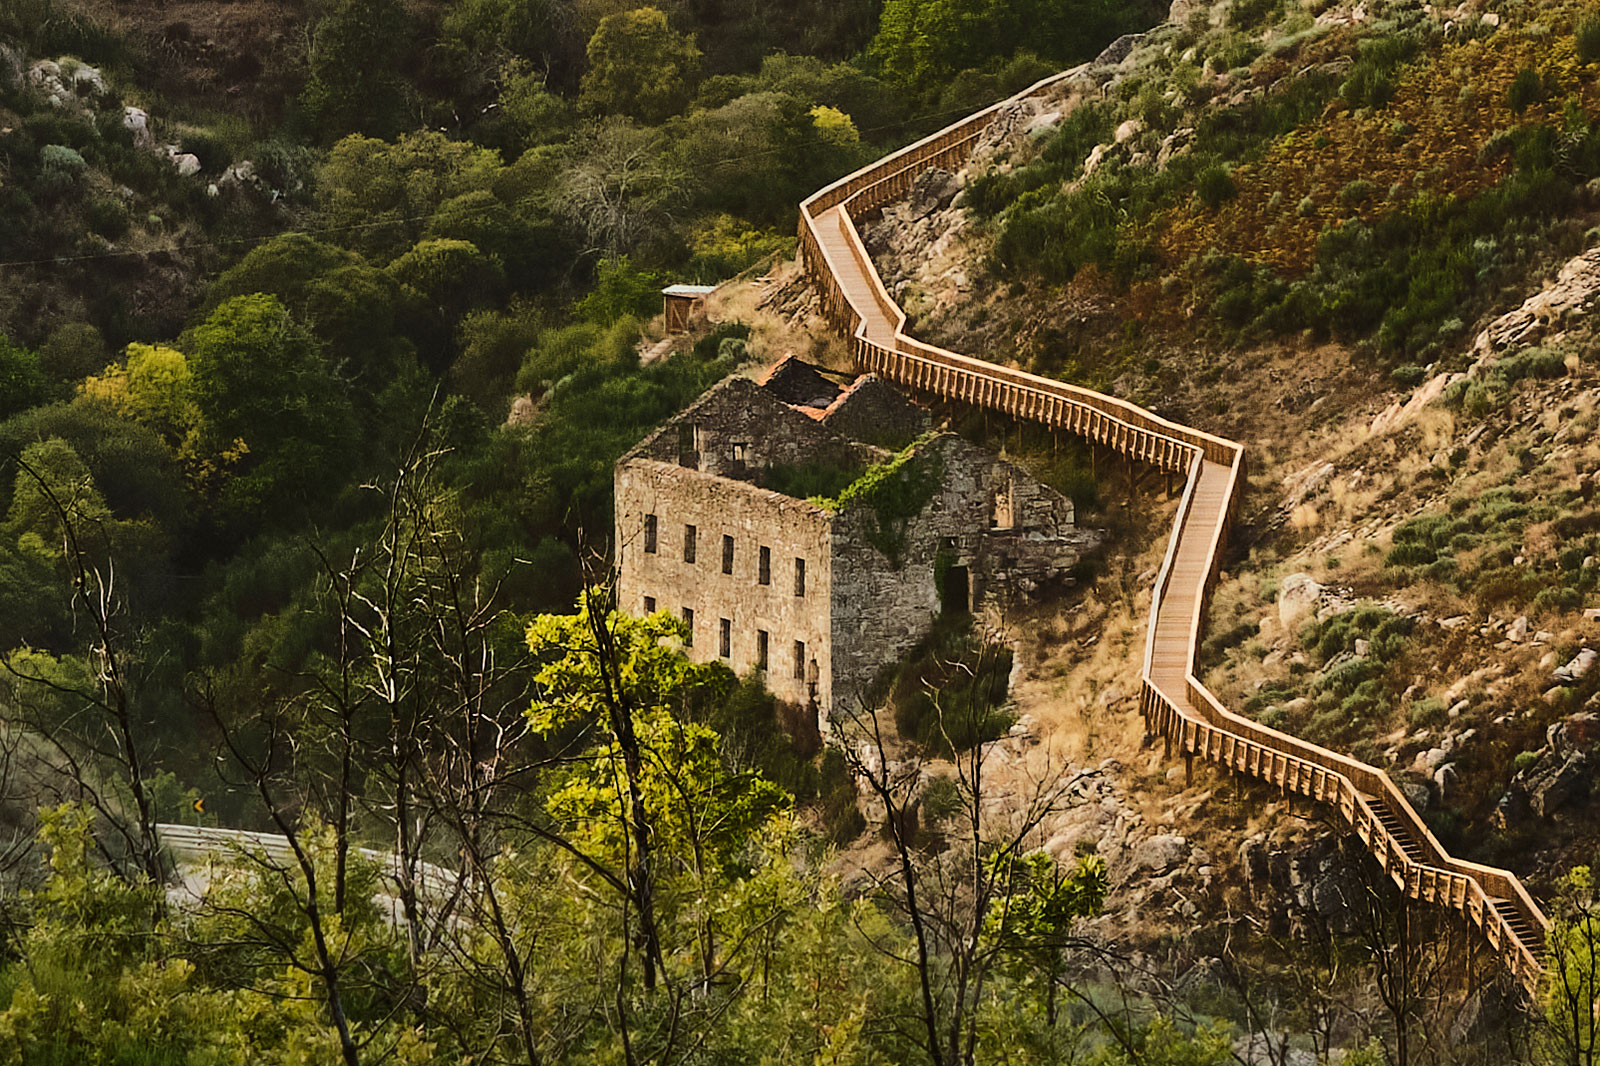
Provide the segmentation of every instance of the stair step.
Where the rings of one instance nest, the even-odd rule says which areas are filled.
[[[1491,898],[1490,902],[1506,923],[1515,937],[1537,958],[1542,956],[1544,949],[1544,937],[1533,926],[1510,899],[1502,898]]]

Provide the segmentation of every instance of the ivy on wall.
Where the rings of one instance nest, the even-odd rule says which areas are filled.
[[[833,498],[812,498],[811,502],[835,512],[858,508],[872,512],[866,531],[867,541],[888,557],[896,569],[902,565],[908,522],[920,514],[942,482],[943,472],[942,455],[924,453],[923,448],[930,438],[925,435],[889,458],[870,467]]]

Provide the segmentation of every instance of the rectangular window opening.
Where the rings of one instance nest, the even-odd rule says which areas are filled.
[[[759,550],[758,583],[764,586],[771,585],[771,548],[762,545]]]
[[[682,610],[682,617],[686,631],[684,642],[685,647],[693,647],[694,625],[694,612],[691,608],[684,607]]]
[[[658,521],[656,514],[647,514],[644,519],[644,552],[653,554],[657,552]]]
[[[681,466],[698,469],[700,465],[700,456],[702,435],[699,426],[693,423],[680,423],[678,427],[678,459]]]
[[[758,630],[756,645],[756,668],[763,671],[768,670],[769,650],[769,632],[764,630]]]
[[[796,557],[795,562],[794,595],[803,598],[806,594],[806,568],[805,559]]]
[[[793,675],[795,680],[805,680],[806,652],[806,644],[802,641],[795,641],[793,647]]]
[[[990,528],[996,530],[1006,530],[1013,529],[1015,525],[1014,514],[1014,484],[1008,480],[1004,486],[995,490],[991,498],[992,505],[990,523]]]
[[[645,596],[643,599],[644,612],[647,616],[655,613],[657,608],[657,602],[655,598],[651,596]]]
[[[684,529],[683,550],[683,558],[686,563],[694,563],[696,559],[696,548],[697,528],[693,525],[685,525]]]
[[[723,658],[731,658],[731,620],[723,617],[720,621],[719,644],[719,655]]]
[[[722,539],[722,573],[732,575],[734,566],[734,538],[730,535],[724,535]]]

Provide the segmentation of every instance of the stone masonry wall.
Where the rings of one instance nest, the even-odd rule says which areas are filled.
[[[830,461],[845,465],[857,460],[860,450],[857,445],[786,404],[746,377],[732,377],[717,385],[676,418],[636,447],[625,459],[642,457],[675,464],[688,457],[690,467],[706,474],[749,480],[759,468]],[[743,461],[736,460],[735,445],[741,446]]]
[[[883,666],[902,657],[925,635],[941,611],[940,567],[967,566],[970,576],[971,607],[1027,596],[1043,582],[1066,574],[1097,541],[1094,533],[1076,529],[1072,501],[1032,478],[1019,468],[950,434],[934,437],[918,453],[939,456],[943,469],[942,483],[919,516],[908,523],[900,568],[866,538],[877,516],[861,509],[837,515],[833,543],[832,575],[834,594],[832,633],[833,692],[839,711],[861,697]],[[997,502],[1008,512],[1009,525],[991,529]]]
[[[926,430],[932,420],[929,411],[915,404],[874,375],[866,375],[835,401],[823,417],[824,425],[848,439],[890,447],[901,447]]]
[[[758,631],[768,632],[767,686],[780,700],[804,706],[811,697],[806,677],[795,677],[794,642],[805,643],[804,668],[817,661],[817,703],[826,710],[832,697],[829,618],[831,518],[826,512],[808,503],[736,480],[708,477],[673,463],[633,457],[618,464],[615,477],[616,549],[619,606],[630,613],[644,613],[646,596],[654,599],[656,607],[681,617],[684,607],[694,611],[693,644],[688,653],[696,661],[722,659],[741,675],[757,667]],[[645,515],[656,515],[656,552],[645,552]],[[685,525],[696,526],[694,563],[684,561]],[[770,549],[769,585],[759,582],[760,547]],[[723,573],[723,536],[733,537],[732,574]],[[721,619],[730,621],[730,655],[720,655]],[[805,560],[804,595],[796,595],[795,559]]]

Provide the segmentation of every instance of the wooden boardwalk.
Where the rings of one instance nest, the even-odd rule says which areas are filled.
[[[1201,758],[1332,808],[1373,853],[1381,867],[1407,897],[1455,909],[1480,929],[1508,970],[1530,990],[1539,983],[1546,919],[1518,879],[1507,871],[1458,860],[1448,853],[1385,773],[1365,764],[1229,712],[1194,676],[1195,658],[1206,620],[1208,597],[1243,481],[1244,453],[1239,444],[1161,418],[1126,401],[928,345],[906,334],[904,313],[887,293],[860,239],[856,221],[907,193],[919,174],[933,166],[953,168],[965,160],[980,132],[1009,101],[1003,101],[829,185],[801,204],[799,233],[802,259],[830,321],[844,333],[860,366],[913,391],[1003,412],[1081,436],[1142,462],[1186,475],[1186,486],[1153,597],[1141,678],[1141,705],[1149,735],[1162,737],[1188,759]],[[1074,71],[1042,81],[1011,100],[1042,93]]]

